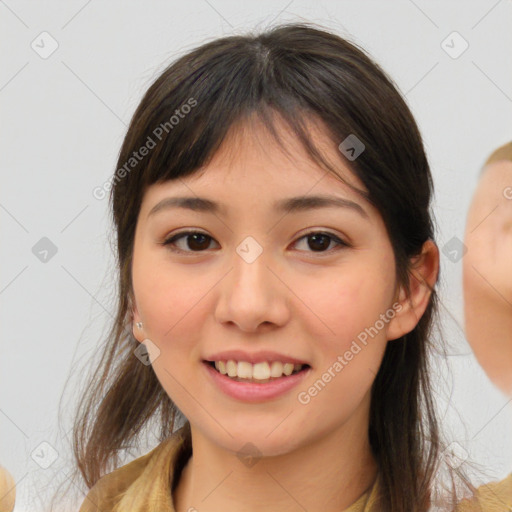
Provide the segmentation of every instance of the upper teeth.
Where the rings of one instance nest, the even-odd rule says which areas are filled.
[[[292,374],[294,370],[298,371],[302,368],[303,364],[284,363],[277,361],[271,363],[267,362],[261,362],[254,364],[248,362],[242,361],[237,362],[232,359],[227,361],[215,361],[215,368],[221,373],[230,377],[234,377],[250,379],[264,380],[272,377],[276,378],[284,375],[288,376]]]

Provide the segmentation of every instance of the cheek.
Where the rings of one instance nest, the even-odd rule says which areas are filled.
[[[147,337],[153,340],[163,350],[179,348],[174,340],[187,339],[182,336],[182,332],[196,332],[198,324],[198,315],[202,314],[205,306],[202,300],[210,287],[207,283],[211,280],[206,275],[204,281],[196,277],[192,282],[186,272],[178,272],[172,269],[169,264],[148,255],[141,254],[139,258],[134,258],[132,273],[133,284],[138,310],[144,323]],[[204,286],[196,286],[200,282],[204,282]]]
[[[297,293],[311,313],[303,317],[309,319],[308,330],[314,332],[317,340],[323,340],[325,349],[329,354],[343,352],[349,348],[351,344],[361,333],[365,333],[365,329],[371,328],[387,310],[390,306],[390,299],[393,289],[392,272],[389,278],[378,267],[372,273],[370,265],[352,266],[350,270],[334,272],[321,279],[302,280],[301,288]],[[384,337],[384,330],[379,336]],[[382,327],[379,321],[377,328]],[[359,337],[364,338],[364,334]]]
[[[164,390],[185,414],[192,414],[187,405],[190,401],[189,389],[193,388],[190,378],[192,365],[199,358],[201,317],[206,314],[206,300],[201,300],[211,286],[207,286],[209,279],[205,278],[205,287],[196,286],[201,280],[191,280],[187,273],[174,271],[169,264],[142,254],[134,259],[132,270],[133,285],[139,312],[144,323],[145,334],[158,348],[159,354],[152,362],[153,370]]]
[[[307,314],[307,325],[302,326],[308,331],[315,346],[316,361],[315,376],[307,385],[302,387],[297,398],[309,415],[318,414],[318,421],[326,429],[348,419],[356,410],[369,392],[380,367],[387,344],[385,324],[381,325],[380,315],[385,313],[389,305],[389,289],[383,289],[383,283],[376,284],[377,273],[369,273],[367,268],[362,270],[341,273],[324,281],[316,281],[316,287],[312,288],[313,282],[309,283],[310,293],[305,293],[308,288],[306,282],[302,292],[308,297],[307,305],[315,314]]]

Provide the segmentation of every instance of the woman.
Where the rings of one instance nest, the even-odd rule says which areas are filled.
[[[391,80],[362,50],[333,34],[303,24],[278,27],[262,35],[226,37],[201,46],[168,67],[147,91],[131,122],[120,153],[111,193],[119,262],[119,306],[101,365],[94,373],[74,429],[76,464],[89,490],[80,511],[302,510],[401,511],[452,510],[463,497],[468,510],[503,510],[512,505],[512,478],[475,492],[464,477],[463,464],[445,450],[435,414],[429,370],[431,359],[430,331],[436,316],[439,257],[429,210],[433,184],[421,137],[412,115]],[[160,443],[150,453],[106,475],[123,449],[129,448],[158,416]],[[500,508],[490,508],[494,498]]]

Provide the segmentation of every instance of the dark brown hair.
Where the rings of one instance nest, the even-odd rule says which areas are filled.
[[[397,281],[408,290],[412,258],[420,253],[424,242],[435,237],[430,207],[433,184],[423,142],[413,116],[394,83],[363,49],[328,31],[303,23],[278,26],[261,34],[220,38],[199,47],[169,65],[149,88],[135,112],[122,145],[110,197],[116,234],[119,278],[117,313],[97,367],[91,376],[76,417],[73,440],[77,468],[89,488],[117,464],[119,451],[131,447],[156,417],[161,441],[170,435],[180,414],[158,381],[151,366],[144,365],[132,354],[139,344],[131,332],[131,264],[136,222],[145,190],[149,185],[188,176],[207,164],[219,148],[230,128],[256,114],[279,141],[274,119],[279,115],[317,163],[339,178],[336,170],[313,144],[306,123],[312,119],[320,121],[335,148],[352,133],[365,144],[365,150],[352,162],[339,153],[367,189],[359,192],[381,212],[395,255]],[[372,388],[369,437],[382,479],[382,495],[379,510],[397,512],[426,511],[431,503],[434,478],[442,447],[432,396],[429,367],[431,329],[437,310],[437,295],[433,289],[429,304],[414,330],[400,339],[389,343]],[[152,139],[156,146],[131,169],[125,167],[134,152]],[[178,108],[180,120],[170,120]]]

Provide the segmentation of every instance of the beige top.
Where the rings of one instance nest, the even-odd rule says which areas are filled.
[[[190,429],[183,427],[148,453],[102,477],[91,489],[78,512],[143,512],[154,510],[161,512],[175,512],[172,495],[182,470],[191,454]],[[478,489],[476,497],[472,501],[462,500],[455,512],[512,512],[512,474],[501,482],[484,485]],[[378,492],[378,481],[364,494],[344,512],[376,512],[375,505]],[[172,489],[168,488],[172,481]]]

